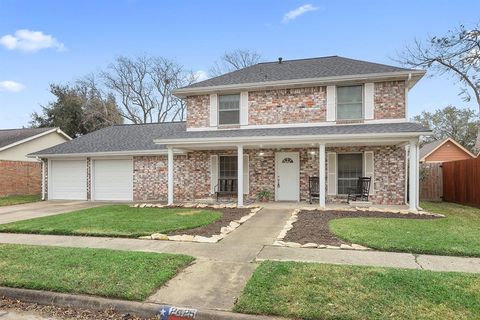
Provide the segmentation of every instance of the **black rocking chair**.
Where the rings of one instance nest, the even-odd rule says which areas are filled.
[[[215,187],[214,189],[216,196],[216,201],[218,202],[220,197],[223,196],[229,196],[229,199],[233,198],[232,197],[237,195],[237,179],[218,179],[218,183]]]
[[[350,188],[346,191],[348,191],[347,199],[347,203],[350,203],[350,201],[358,201],[356,200],[364,201],[368,201],[370,188],[371,181],[371,177],[359,177],[357,181],[357,185],[356,188]]]
[[[319,177],[309,177],[309,203],[312,204],[312,200],[317,199],[315,200],[319,200]]]

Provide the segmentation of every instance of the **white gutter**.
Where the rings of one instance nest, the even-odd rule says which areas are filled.
[[[154,143],[169,145],[188,145],[203,144],[207,143],[211,144],[220,143],[229,143],[233,144],[238,143],[249,143],[253,142],[258,143],[285,142],[306,142],[313,141],[318,142],[322,141],[327,142],[332,140],[339,141],[345,141],[347,142],[357,140],[391,138],[407,138],[405,139],[417,138],[421,136],[431,135],[431,132],[409,132],[403,133],[386,133],[346,134],[324,135],[310,135],[288,136],[258,136],[236,137],[224,137],[202,138],[172,139],[154,139]]]
[[[383,73],[363,74],[358,75],[338,76],[318,78],[295,79],[291,80],[284,80],[260,82],[247,83],[224,85],[200,87],[182,88],[173,90],[173,95],[180,97],[184,97],[188,95],[231,90],[247,90],[251,89],[260,90],[264,88],[275,87],[301,85],[303,86],[308,85],[325,85],[333,82],[358,81],[370,81],[382,79],[408,78],[412,76],[412,74],[418,77],[417,82],[426,72],[423,70],[418,70],[416,71],[403,71]]]
[[[86,157],[119,156],[123,156],[158,155],[167,155],[167,149],[162,150],[149,150],[127,151],[100,152],[80,153],[46,154],[27,155],[27,157],[32,158],[42,158],[65,157]],[[175,153],[178,154],[185,154],[186,151],[177,149]]]

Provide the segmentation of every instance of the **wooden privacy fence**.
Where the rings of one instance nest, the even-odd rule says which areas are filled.
[[[480,207],[480,158],[475,158],[473,159],[462,160],[443,163],[443,199],[446,201]]]
[[[428,201],[441,201],[442,199],[443,190],[442,163],[420,163],[420,199]]]

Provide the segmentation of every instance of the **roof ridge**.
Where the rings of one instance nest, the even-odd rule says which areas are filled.
[[[337,57],[341,57],[342,56],[335,55],[332,55],[328,56],[324,56],[307,58],[303,58],[284,60],[282,57],[282,63],[289,62],[299,61],[310,60],[322,59],[329,58]],[[278,60],[274,61],[269,61],[261,62],[257,63],[257,65],[261,64],[278,63]]]
[[[115,124],[111,126],[113,127],[118,126],[116,127],[125,126],[132,126],[151,125],[156,125],[173,124],[186,123],[185,119],[181,121],[176,121],[160,122],[142,123],[131,123]]]

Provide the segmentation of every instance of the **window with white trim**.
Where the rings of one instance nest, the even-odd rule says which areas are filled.
[[[225,125],[240,124],[240,94],[230,94],[228,95],[218,95],[219,100],[218,105],[218,125]]]
[[[337,178],[338,182],[337,186],[338,190],[338,194],[348,194],[348,188],[356,188],[357,181],[359,177],[363,176],[363,154],[359,153],[354,153],[352,154],[338,154],[337,159],[337,163],[338,173]]]
[[[237,156],[220,156],[219,159],[219,179],[222,180],[228,179],[229,180],[233,180],[234,186],[234,190],[237,190],[238,168],[238,161]],[[225,185],[221,184],[220,187],[220,191],[224,191]]]
[[[363,85],[357,85],[355,86],[341,86],[337,87],[337,120],[358,120],[363,118]]]

